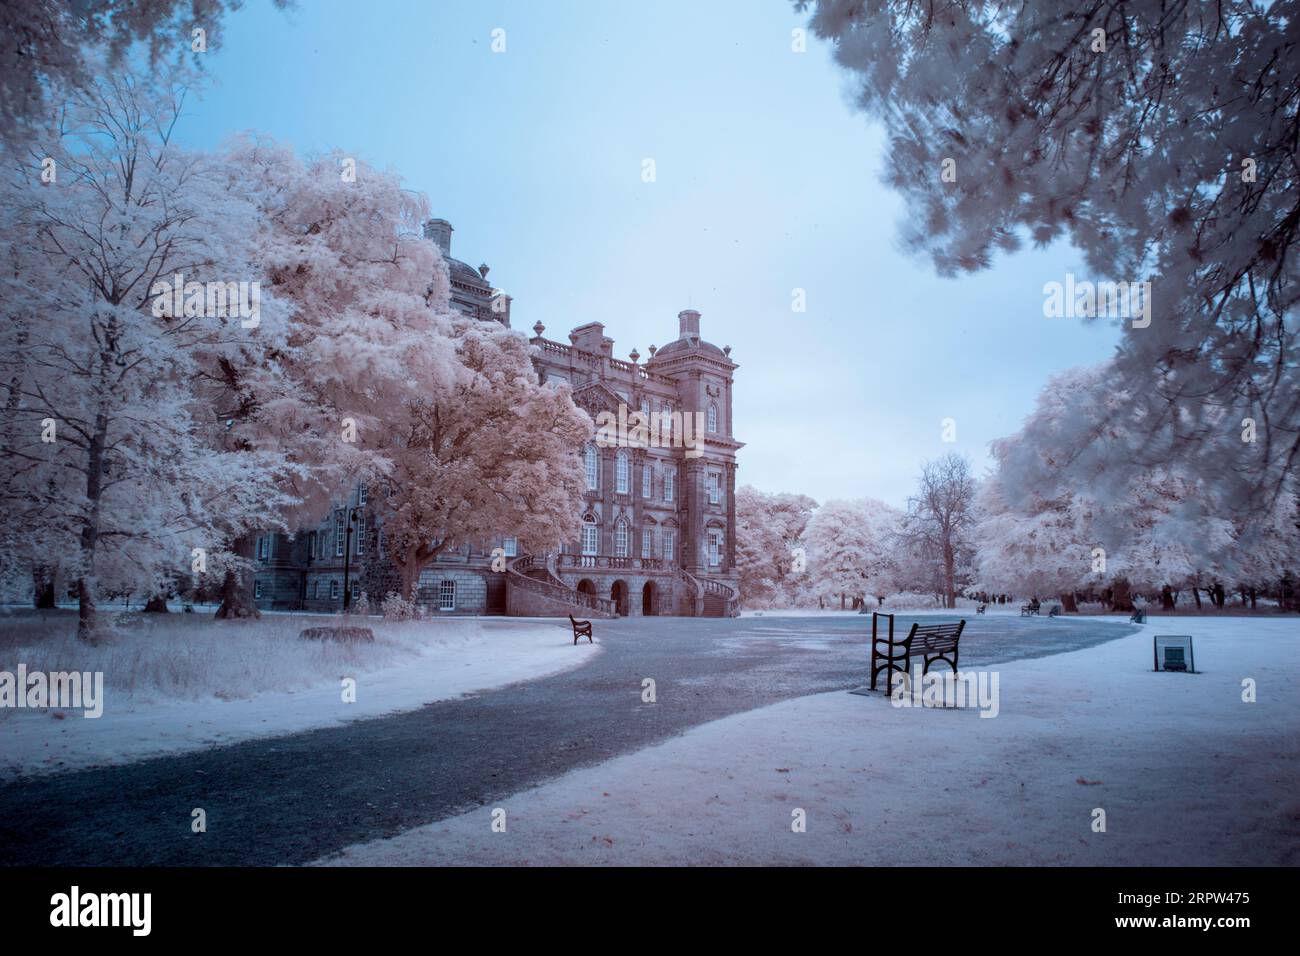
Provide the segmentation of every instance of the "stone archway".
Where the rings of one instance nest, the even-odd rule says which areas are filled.
[[[652,616],[657,613],[655,606],[657,594],[655,586],[653,581],[647,581],[642,590],[642,612],[643,616]]]
[[[614,603],[616,610],[617,616],[627,616],[629,612],[628,605],[628,587],[625,581],[621,580],[616,580],[611,587],[610,598]]]
[[[597,593],[596,587],[592,581],[584,578],[577,584],[577,591],[581,593],[595,597]]]

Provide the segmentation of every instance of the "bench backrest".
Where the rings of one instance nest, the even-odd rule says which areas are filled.
[[[925,625],[913,624],[909,637],[909,641],[914,639],[920,644],[931,648],[955,646],[964,628],[965,618],[954,624],[952,623]]]

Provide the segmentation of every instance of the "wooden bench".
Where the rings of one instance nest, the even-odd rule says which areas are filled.
[[[1034,615],[1039,615],[1041,607],[1039,600],[1035,599],[1030,602],[1020,606],[1020,612],[1021,616]]]
[[[568,616],[573,629],[574,641],[575,646],[578,642],[580,636],[586,636],[590,643],[594,643],[591,621],[578,621],[570,613]]]
[[[1061,605],[1055,603],[1050,609],[1048,614],[1049,618],[1055,617],[1061,615]]]
[[[906,638],[896,641],[894,633],[894,615],[873,613],[872,635],[871,689],[875,691],[880,671],[886,671],[886,692],[890,691],[888,674],[896,670],[906,674],[910,667],[910,657],[914,652],[923,655],[923,676],[934,661],[942,660],[952,666],[954,673],[958,670],[959,641],[966,622],[921,625],[917,622],[913,624]],[[882,617],[888,619],[888,633],[882,636],[878,630],[878,619]]]
[[[981,615],[985,613],[988,604],[981,604],[976,608],[976,613]]]

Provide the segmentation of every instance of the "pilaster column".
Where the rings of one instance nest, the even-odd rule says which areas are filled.
[[[726,547],[725,570],[729,572],[734,570],[735,566],[736,512],[735,497],[735,479],[736,463],[728,462],[725,467],[726,480],[727,514]]]

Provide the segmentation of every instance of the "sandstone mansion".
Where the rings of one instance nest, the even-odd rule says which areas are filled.
[[[571,330],[566,344],[546,337],[543,323],[533,325],[534,366],[541,382],[570,386],[575,403],[599,422],[637,411],[657,421],[697,421],[704,427],[687,441],[651,442],[648,448],[594,440],[574,453],[582,455],[587,483],[583,512],[575,517],[573,538],[554,554],[519,554],[513,538],[481,543],[444,556],[422,572],[417,598],[431,613],[600,616],[633,615],[732,616],[739,606],[734,537],[736,452],[743,446],[733,437],[731,348],[720,348],[702,339],[699,312],[687,309],[678,315],[678,337],[661,348],[649,347],[645,362],[635,349],[626,361],[613,358],[613,341],[598,321]],[[343,608],[345,585],[353,602],[365,594],[373,605],[393,588],[394,573],[383,553],[382,521],[370,508],[367,488],[358,485],[319,525],[290,534],[265,534],[257,540],[254,590],[260,608],[328,611]],[[511,301],[487,283],[487,265],[476,269],[450,256],[452,225],[437,218],[424,225],[425,238],[438,244],[450,271],[452,305],[467,315],[509,326]]]

